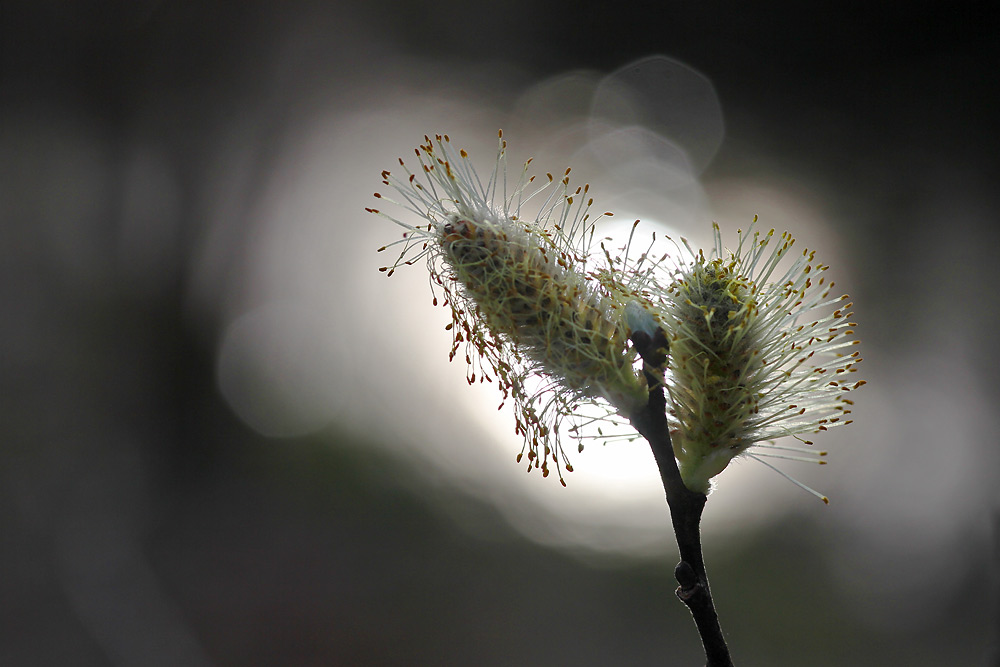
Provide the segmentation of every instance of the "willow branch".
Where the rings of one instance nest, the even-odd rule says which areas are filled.
[[[632,337],[633,344],[644,362],[644,372],[650,390],[647,405],[630,419],[636,429],[649,443],[657,463],[668,504],[681,560],[677,565],[674,573],[679,585],[675,593],[689,609],[700,635],[707,659],[707,667],[732,667],[731,658],[712,599],[701,547],[700,527],[701,517],[707,497],[703,494],[691,491],[683,483],[672,448],[666,414],[666,400],[662,380],[668,352],[668,343],[662,331],[657,331],[653,337],[643,332],[635,332]]]

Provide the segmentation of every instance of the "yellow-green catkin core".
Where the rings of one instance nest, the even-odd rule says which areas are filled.
[[[522,353],[565,386],[586,396],[603,396],[620,408],[632,408],[636,401],[644,400],[645,388],[632,367],[633,355],[629,350],[628,333],[615,304],[588,285],[585,277],[570,269],[573,260],[566,252],[548,242],[543,234],[526,232],[523,228],[489,219],[471,220],[456,215],[443,229],[442,247],[458,281],[492,331],[509,336]]]
[[[673,415],[679,427],[673,434],[673,444],[682,477],[690,489],[707,493],[710,479],[723,470],[733,458],[753,443],[742,436],[747,419],[756,412],[759,395],[747,382],[760,364],[760,351],[754,348],[752,330],[756,317],[757,309],[749,282],[736,273],[734,262],[718,259],[706,261],[701,257],[684,279],[674,284],[674,316],[678,329],[671,338],[670,369],[674,377]]]

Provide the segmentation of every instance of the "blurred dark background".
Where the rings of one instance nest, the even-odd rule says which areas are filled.
[[[492,132],[534,82],[581,68],[607,73],[645,54],[663,53],[695,67],[714,83],[725,117],[725,142],[702,179],[710,198],[735,180],[763,175],[815,202],[844,263],[861,327],[871,393],[859,396],[859,442],[837,464],[830,513],[818,512],[804,495],[751,529],[714,534],[705,547],[721,617],[738,665],[997,665],[997,396],[998,229],[997,28],[985,4],[912,3],[887,6],[783,3],[739,11],[715,2],[640,5],[505,3],[12,2],[0,8],[0,194],[2,394],[0,405],[0,665],[479,664],[701,664],[698,641],[685,609],[674,597],[670,544],[650,555],[548,545],[519,531],[502,508],[419,461],[425,430],[388,445],[376,422],[405,409],[379,387],[405,381],[410,395],[422,395],[418,370],[394,379],[385,360],[408,356],[403,332],[377,330],[380,297],[366,287],[383,259],[374,255],[378,235],[357,237],[378,173],[428,132],[448,131],[448,113],[468,119],[460,100],[475,100]],[[295,261],[265,270],[260,249],[302,232],[280,223],[282,206],[303,206],[329,233],[301,263],[330,272],[317,291],[360,292],[328,337],[352,330],[354,366],[319,373],[340,406],[308,428],[272,431],[241,419],[222,396],[217,378],[221,341],[236,319],[294,286]],[[349,136],[357,150],[331,155],[340,172],[285,170],[289,145],[309,144],[317,119],[413,117],[415,95],[440,102],[422,118],[439,118],[399,146],[375,120]],[[353,196],[329,208],[296,196],[305,172],[323,190]],[[252,388],[268,376],[250,367],[235,382]],[[437,349],[427,364],[446,364]]]

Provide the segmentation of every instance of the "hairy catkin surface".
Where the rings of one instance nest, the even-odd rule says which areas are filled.
[[[674,414],[688,439],[705,443],[710,448],[740,448],[748,444],[741,438],[746,420],[755,412],[757,403],[754,388],[747,386],[748,376],[760,365],[745,333],[751,325],[754,304],[745,283],[719,262],[713,262],[692,272],[687,281],[678,287],[680,305],[676,315],[690,333],[686,336],[675,336],[672,350],[676,364],[687,364],[685,371],[690,380],[689,385],[676,388],[676,393],[688,394],[675,403]]]
[[[477,223],[457,217],[446,227],[443,245],[458,280],[492,329],[511,337],[526,355],[562,377],[573,389],[584,390],[614,383],[622,376],[634,377],[628,347],[628,334],[618,312],[579,275],[565,270],[560,266],[560,250],[545,250],[545,238],[498,222],[486,221]]]

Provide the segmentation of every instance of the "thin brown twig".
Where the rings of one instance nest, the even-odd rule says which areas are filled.
[[[644,409],[632,416],[631,421],[640,434],[649,442],[659,469],[667,500],[681,560],[675,568],[675,577],[680,585],[675,592],[690,610],[701,638],[707,660],[707,667],[732,667],[732,661],[712,599],[701,547],[700,522],[707,496],[690,490],[683,483],[673,451],[666,414],[666,399],[662,382],[662,376],[668,353],[668,343],[662,331],[658,331],[653,336],[636,331],[631,339],[644,363],[644,371],[649,388],[649,399]]]

